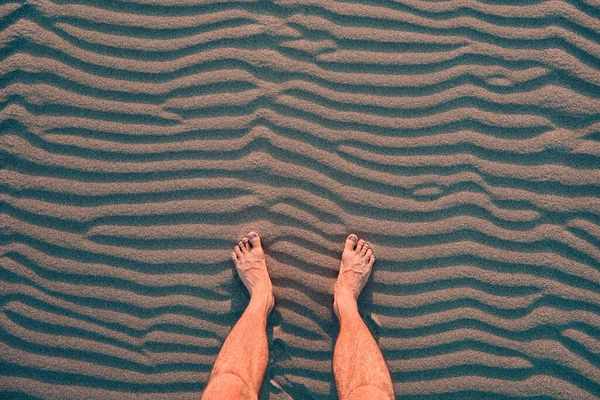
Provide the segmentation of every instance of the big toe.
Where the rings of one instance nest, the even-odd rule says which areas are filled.
[[[248,238],[253,247],[261,249],[262,248],[261,241],[259,236],[256,232],[252,231],[246,235]]]
[[[345,249],[349,250],[353,250],[355,247],[358,240],[358,237],[354,234],[350,234],[347,238],[345,242]]]

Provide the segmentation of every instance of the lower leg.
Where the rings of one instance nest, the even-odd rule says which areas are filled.
[[[240,277],[250,292],[251,298],[249,303],[241,318],[232,329],[225,341],[217,357],[202,399],[257,399],[268,363],[268,344],[266,330],[267,318],[274,304],[270,279],[267,272],[259,237],[251,231],[236,247],[233,257]]]
[[[334,350],[333,368],[339,399],[393,399],[393,386],[389,372],[381,352],[375,340],[359,314],[355,299],[351,296],[345,297],[341,294],[336,294],[340,331]],[[366,395],[361,398],[360,393]]]
[[[231,331],[225,341],[214,364],[207,387],[202,399],[215,399],[238,398],[248,399],[257,398],[268,363],[268,345],[266,331],[266,322],[269,308],[266,298],[259,298],[253,295],[248,306],[240,319]]]
[[[374,262],[374,257],[370,248],[363,240],[357,242],[358,238],[352,234],[346,241],[339,275],[334,296],[334,309],[340,323],[340,332],[334,349],[333,368],[339,399],[393,399],[394,395],[391,377],[384,359],[378,345],[358,312],[357,299],[368,278]]]

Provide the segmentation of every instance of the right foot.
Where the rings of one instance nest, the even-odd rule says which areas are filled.
[[[233,260],[240,278],[248,290],[252,298],[265,300],[268,308],[268,312],[272,311],[274,304],[274,298],[272,294],[272,284],[267,270],[266,263],[259,235],[255,232],[249,232],[234,248],[232,255]]]
[[[371,272],[375,259],[375,257],[368,243],[363,240],[359,240],[356,235],[352,234],[347,237],[342,255],[341,264],[339,273],[334,292],[334,310],[339,319],[339,304],[347,302],[356,302],[360,293],[365,285]]]

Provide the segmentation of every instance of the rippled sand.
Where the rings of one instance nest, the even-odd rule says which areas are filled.
[[[531,0],[512,5],[471,0],[327,1],[122,0],[28,0],[0,4],[0,96],[2,236],[0,339],[0,398],[66,399],[198,399],[220,346],[248,300],[230,259],[231,247],[250,229],[261,233],[275,290],[276,308],[269,320],[270,361],[261,399],[334,399],[331,359],[338,326],[330,303],[344,237],[352,231],[371,242],[377,256],[372,279],[361,298],[361,309],[388,362],[399,399],[484,399],[517,398],[594,399],[600,392],[600,4],[597,0]]]

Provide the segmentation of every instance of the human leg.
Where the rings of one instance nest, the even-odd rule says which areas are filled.
[[[241,280],[250,292],[251,299],[244,313],[228,335],[218,355],[214,365],[206,388],[201,399],[207,400],[218,399],[257,399],[268,363],[268,344],[266,330],[267,318],[274,305],[271,282],[266,268],[266,264],[259,236],[254,232],[250,232],[235,246],[232,257]]]
[[[340,322],[340,332],[334,349],[333,370],[339,399],[366,399],[373,400],[394,398],[393,385],[389,371],[378,345],[360,316],[358,310],[357,299],[369,276],[375,259],[371,248],[364,240],[360,240],[354,235],[350,235],[346,240],[341,262],[340,270],[334,295],[334,310]]]

